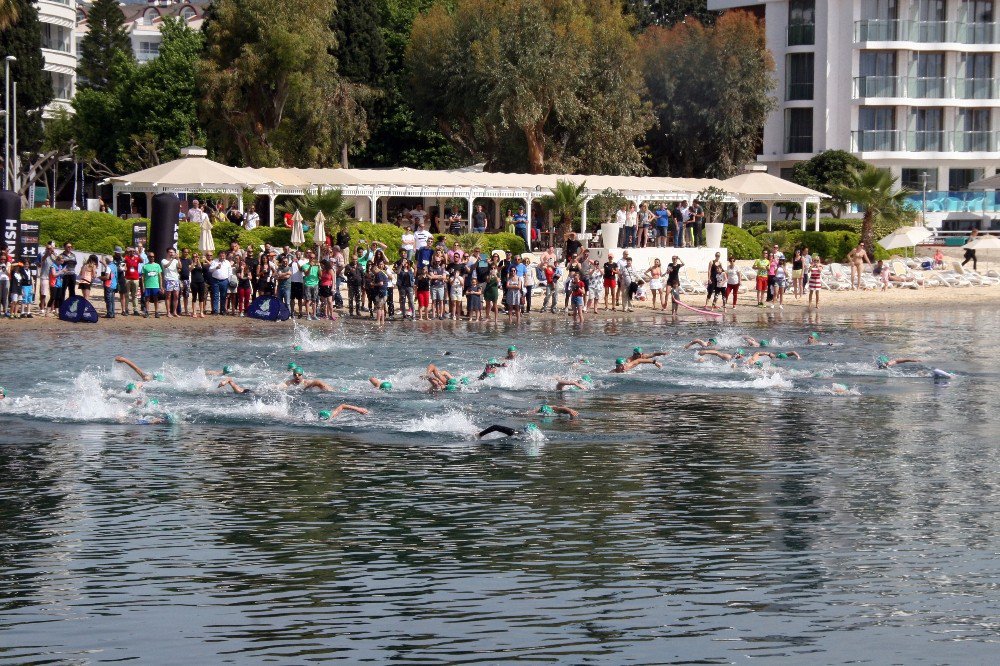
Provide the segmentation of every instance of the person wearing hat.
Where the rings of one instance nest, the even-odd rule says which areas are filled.
[[[694,346],[698,346],[702,348],[709,348],[717,346],[717,338],[710,338],[706,341],[701,339],[695,339],[691,341],[686,345],[685,345],[684,349],[688,349]]]
[[[385,380],[380,379],[375,377],[370,377],[369,382],[377,389],[386,392],[390,392],[393,388],[391,381]]]
[[[544,404],[531,411],[527,412],[527,414],[538,414],[551,417],[559,414],[563,414],[569,416],[571,420],[578,418],[579,414],[577,411],[568,407],[560,406],[553,406]]]
[[[364,408],[344,403],[331,410],[321,410],[318,414],[319,420],[329,420],[337,418],[343,411],[351,411],[363,415],[367,415],[370,411]]]
[[[323,392],[332,392],[334,389],[328,384],[318,379],[304,379],[304,372],[301,367],[296,366],[292,371],[292,376],[280,385],[282,388],[298,387],[303,390],[314,389]]]
[[[506,360],[514,361],[517,357],[518,351],[516,345],[510,345],[507,350]]]
[[[618,374],[622,374],[629,371],[642,364],[653,364],[658,368],[662,368],[662,364],[654,359],[641,358],[635,359],[627,359],[620,356],[615,362],[615,368],[610,372]]]
[[[633,349],[632,355],[627,359],[631,361],[642,359],[650,359],[663,356],[669,356],[671,352],[667,351],[651,352],[644,353],[641,347],[636,346]]]

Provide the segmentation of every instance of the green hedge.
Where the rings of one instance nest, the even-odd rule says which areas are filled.
[[[128,247],[132,242],[132,223],[150,223],[146,218],[123,220],[105,213],[44,208],[22,210],[22,220],[38,222],[40,227],[40,242],[44,244],[51,240],[61,245],[71,241],[79,251],[110,254],[115,246]],[[227,248],[234,239],[244,248],[249,244],[259,247],[266,243],[276,247],[290,245],[291,230],[283,226],[256,228],[250,232],[227,221],[213,226],[213,237],[217,249]],[[394,225],[353,221],[348,224],[352,251],[362,239],[377,240],[387,245],[386,255],[393,261],[400,255],[402,230]],[[525,242],[518,236],[506,232],[478,237],[472,234],[457,236],[445,235],[449,246],[457,239],[465,248],[467,243],[478,243],[487,253],[497,249],[518,254],[525,251]],[[201,231],[198,224],[180,222],[178,230],[178,248],[197,249]],[[305,232],[306,246],[313,245],[312,229]]]
[[[723,229],[722,244],[727,250],[727,256],[738,260],[755,259],[760,257],[763,249],[759,241],[745,230],[730,224],[726,224]]]
[[[776,243],[783,253],[790,258],[794,255],[794,250],[807,245],[811,253],[818,253],[825,261],[843,262],[846,258],[847,254],[860,243],[860,233],[852,231],[823,231],[819,232],[809,231],[803,232],[797,229],[790,231],[777,231],[762,234],[758,237],[763,247],[769,247]],[[888,259],[889,255],[882,247],[876,244],[875,251],[875,259]]]

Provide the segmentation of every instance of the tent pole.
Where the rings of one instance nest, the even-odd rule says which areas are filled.
[[[807,222],[808,208],[807,210],[808,202],[807,198],[802,200],[801,223],[801,231],[806,231],[807,227]]]

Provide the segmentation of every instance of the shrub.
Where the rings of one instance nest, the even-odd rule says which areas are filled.
[[[762,234],[759,238],[763,247],[769,247],[776,243],[787,258],[792,258],[795,249],[807,246],[811,253],[817,253],[826,261],[840,262],[845,260],[847,255],[860,241],[860,233],[853,231],[823,231],[819,232],[809,231],[803,232],[798,229],[791,231],[778,231]],[[874,256],[876,260],[888,258],[889,254],[880,246],[876,245]]]
[[[728,257],[740,260],[751,259],[755,259],[760,257],[763,249],[759,241],[751,235],[745,230],[730,224],[725,224],[723,230],[722,245],[726,248]]]
[[[60,245],[71,241],[80,252],[111,253],[116,245],[123,247],[130,245],[132,241],[132,223],[149,221],[144,219],[122,220],[110,214],[86,211],[75,211],[46,208],[24,209],[21,214],[21,220],[39,222],[39,239],[42,244],[53,241]]]

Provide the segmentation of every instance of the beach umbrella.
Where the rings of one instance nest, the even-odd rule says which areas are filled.
[[[314,219],[314,240],[317,246],[322,246],[325,242],[325,238],[326,234],[325,229],[325,217],[322,211],[318,211]]]
[[[81,296],[72,296],[61,305],[59,312],[59,319],[74,323],[97,323],[99,318],[96,310],[92,304],[86,299]]]
[[[910,226],[897,229],[885,237],[876,242],[887,250],[913,247],[918,244],[929,238],[932,234],[929,230],[922,226]]]
[[[299,210],[297,208],[293,215],[292,220],[293,223],[291,235],[291,244],[297,248],[305,243],[305,240],[303,226],[303,218]]]
[[[209,216],[205,215],[201,222],[201,230],[199,240],[198,248],[200,252],[214,252],[215,248],[214,239],[212,235],[212,222]]]
[[[982,236],[979,236],[965,244],[963,248],[975,250],[986,250],[984,251],[1000,249],[1000,238],[989,235]],[[989,261],[987,261],[987,270],[989,267]]]

